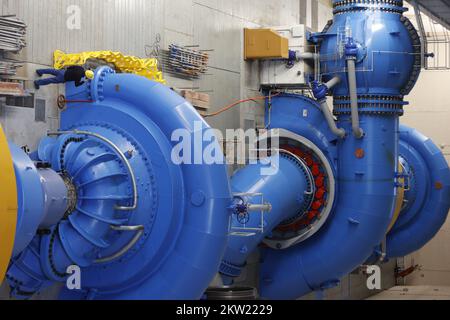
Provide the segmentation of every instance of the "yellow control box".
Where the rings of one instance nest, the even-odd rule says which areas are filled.
[[[244,31],[244,39],[245,43],[244,48],[244,56],[245,60],[268,59],[289,59],[289,40],[283,37],[275,31],[270,29],[246,29]]]

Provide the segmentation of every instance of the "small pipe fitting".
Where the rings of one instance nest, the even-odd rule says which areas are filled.
[[[326,97],[328,90],[332,88],[336,85],[340,83],[341,79],[336,76],[324,84],[317,81],[312,82],[312,89],[314,97],[316,98],[320,105],[321,110],[324,115],[330,129],[335,135],[342,139],[345,138],[346,134],[345,130],[337,127],[335,120],[332,115],[327,103]]]

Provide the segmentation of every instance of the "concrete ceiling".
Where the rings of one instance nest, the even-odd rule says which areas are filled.
[[[448,29],[450,29],[450,0],[416,0],[412,1],[407,1],[413,5],[415,1],[420,6],[423,12],[444,26]]]

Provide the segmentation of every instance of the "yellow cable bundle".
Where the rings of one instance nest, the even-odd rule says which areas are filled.
[[[154,81],[165,84],[166,82],[161,71],[159,71],[157,59],[152,58],[142,59],[137,57],[124,55],[120,52],[104,51],[84,52],[72,54],[67,54],[57,49],[54,53],[54,68],[59,69],[75,65],[83,65],[90,59],[100,59],[115,65],[117,71],[125,73],[131,73],[142,76]]]

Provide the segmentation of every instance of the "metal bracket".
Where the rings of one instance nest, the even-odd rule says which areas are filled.
[[[240,204],[239,203],[240,210],[236,213],[237,206],[235,205],[231,206],[230,209],[234,210],[234,214],[239,216],[240,215],[247,216],[255,212],[260,212],[261,218],[261,223],[260,228],[254,228],[245,226],[249,220],[243,219],[241,223],[243,227],[233,227],[232,222],[232,218],[230,218],[229,227],[230,232],[229,235],[231,236],[248,237],[254,236],[258,233],[264,233],[264,215],[266,212],[270,212],[272,208],[271,204],[265,202],[263,193],[235,193],[233,195],[234,199],[242,200]],[[261,203],[255,204],[250,203],[244,198],[254,198],[259,196],[261,199]]]

